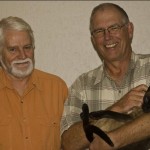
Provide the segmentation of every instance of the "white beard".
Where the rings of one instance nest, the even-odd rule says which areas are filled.
[[[33,70],[34,66],[34,64],[30,58],[26,58],[25,60],[17,60],[12,62],[10,66],[6,66],[3,61],[2,59],[1,62],[2,67],[12,75],[15,77],[19,78],[23,78],[29,75],[30,75]],[[15,65],[17,63],[25,63],[26,62],[30,63],[29,64],[28,68],[26,70],[22,70],[18,69]]]

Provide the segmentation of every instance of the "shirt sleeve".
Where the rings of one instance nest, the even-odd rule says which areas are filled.
[[[82,113],[82,105],[84,100],[82,99],[85,99],[84,96],[82,88],[82,83],[79,77],[72,85],[69,89],[69,94],[67,100],[65,102],[64,106],[64,110],[63,115],[61,121],[61,134],[66,130],[73,124],[76,122],[81,121],[80,116],[81,111]]]

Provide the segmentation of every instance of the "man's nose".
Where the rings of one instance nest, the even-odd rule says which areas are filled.
[[[108,40],[109,40],[111,36],[109,30],[105,29],[104,36],[105,39]]]
[[[26,55],[24,50],[23,49],[19,49],[19,57],[23,59],[26,58]]]

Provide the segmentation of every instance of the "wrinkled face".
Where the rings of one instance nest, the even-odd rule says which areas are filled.
[[[100,29],[100,31],[104,29],[111,29],[112,31],[112,33],[111,33],[107,30],[105,30],[104,36],[96,36],[92,35],[91,38],[93,45],[95,49],[101,58],[106,62],[119,61],[123,59],[126,59],[131,51],[131,44],[133,33],[133,26],[130,22],[126,24],[125,23],[122,18],[122,17],[119,12],[119,11],[114,8],[109,8],[100,11],[97,11],[93,17],[92,26],[93,27],[92,31],[95,31]],[[120,29],[115,31],[115,26],[119,26],[121,27]]]
[[[4,32],[5,40],[4,47],[2,53],[1,63],[4,69],[12,76],[16,78],[24,78],[31,74],[32,71],[34,67],[34,49],[32,45],[30,37],[28,33],[29,32],[24,31],[8,30]]]

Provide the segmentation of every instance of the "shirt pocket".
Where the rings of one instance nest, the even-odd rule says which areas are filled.
[[[56,118],[52,118],[48,119],[48,117],[44,116],[38,116],[37,119],[39,120],[39,124],[43,126],[54,127],[60,126],[59,125],[60,121],[59,120],[56,116]]]
[[[0,116],[0,145],[1,149],[0,150],[3,150],[5,146],[5,150],[6,149],[10,146],[11,142],[11,134],[12,136],[11,129],[11,119],[12,121],[11,116]]]
[[[58,118],[50,118],[49,120],[47,116],[37,116],[35,117],[36,121],[35,120],[36,124],[32,131],[35,130],[35,141],[36,139],[39,143],[39,147],[41,147],[41,149],[45,150],[54,149],[52,148],[56,145],[58,145],[59,137],[60,122]],[[56,141],[56,137],[57,135],[57,139]]]

